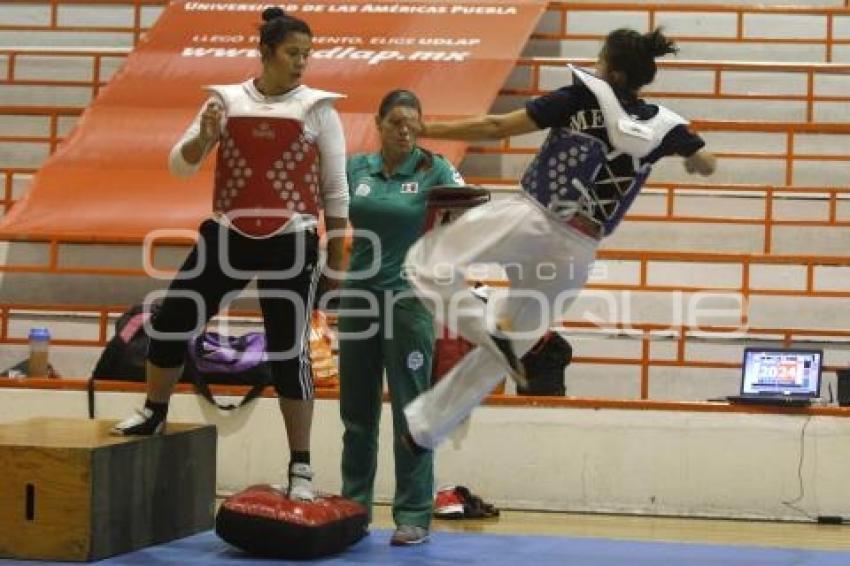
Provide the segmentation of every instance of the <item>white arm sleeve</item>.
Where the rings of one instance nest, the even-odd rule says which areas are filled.
[[[314,126],[317,133],[316,141],[320,155],[320,189],[324,205],[324,209],[326,217],[348,218],[349,194],[346,172],[346,153],[344,133],[339,115],[329,102],[324,102],[316,105],[310,112],[310,119],[314,120]]]
[[[215,144],[211,144],[205,151],[198,163],[194,164],[187,162],[182,154],[182,148],[184,144],[196,137],[200,132],[200,124],[201,116],[208,103],[218,100],[214,98],[209,98],[203,105],[193,121],[188,127],[182,136],[172,148],[169,157],[169,169],[172,175],[180,177],[187,177],[196,173],[200,168],[205,158],[212,150]]]

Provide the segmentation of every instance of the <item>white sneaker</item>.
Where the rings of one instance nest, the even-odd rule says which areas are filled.
[[[289,486],[287,491],[289,499],[304,501],[314,501],[316,497],[313,488],[312,480],[314,475],[310,465],[302,463],[294,463],[290,465],[288,473]]]
[[[134,414],[122,421],[118,423],[110,430],[110,434],[124,436],[149,436],[162,434],[166,423],[165,419],[160,420],[156,419],[152,410],[148,408],[136,409]]]

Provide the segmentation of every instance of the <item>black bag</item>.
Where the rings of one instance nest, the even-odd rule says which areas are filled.
[[[211,403],[224,410],[233,410],[255,399],[272,381],[270,368],[264,359],[253,356],[253,361],[249,364],[241,354],[250,346],[255,347],[258,341],[254,332],[242,337],[224,337],[215,333],[207,332],[196,337],[188,344],[189,351],[180,381],[193,383],[197,392]],[[115,323],[115,334],[104,350],[94,368],[87,386],[89,418],[95,418],[94,379],[110,379],[140,382],[145,382],[145,363],[150,340],[144,330],[146,319],[157,314],[158,305],[151,305],[147,313],[141,303],[127,310]],[[238,404],[223,404],[214,399],[208,383],[253,386]]]
[[[109,342],[101,355],[92,372],[92,378],[100,378],[143,382],[145,378],[145,363],[149,342],[148,336],[142,331],[146,320],[158,310],[158,305],[152,305],[149,312],[144,312],[144,305],[140,304],[134,306],[120,316],[115,325],[115,334]]]
[[[543,396],[562,396],[566,395],[565,374],[565,368],[572,360],[572,348],[568,341],[556,332],[548,331],[532,349],[521,358],[528,380],[528,388],[517,388],[517,393],[522,395]]]

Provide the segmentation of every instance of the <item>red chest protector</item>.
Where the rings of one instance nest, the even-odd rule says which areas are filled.
[[[215,177],[213,211],[226,215],[232,225],[240,232],[255,237],[269,236],[281,229],[295,213],[318,217],[319,156],[316,146],[304,136],[302,123],[294,119],[237,116],[228,118],[218,149]]]
[[[301,86],[283,97],[265,98],[248,83],[206,87],[223,103],[226,119],[217,154],[213,200],[213,210],[226,218],[237,231],[252,237],[269,237],[280,231],[296,214],[318,218],[320,203],[320,157],[315,139],[317,133],[308,131],[305,125],[312,110],[319,102],[338,99],[340,95]]]

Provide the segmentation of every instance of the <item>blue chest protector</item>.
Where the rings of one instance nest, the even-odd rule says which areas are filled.
[[[584,83],[596,97],[605,118],[606,129],[613,148],[597,137],[565,128],[551,128],[546,140],[521,179],[522,188],[558,217],[566,221],[578,213],[599,225],[602,235],[608,235],[617,227],[651,172],[652,164],[642,159],[659,146],[665,135],[675,126],[687,121],[661,106],[657,115],[648,120],[638,120],[628,115],[607,83],[577,68],[572,68],[575,78]]]

